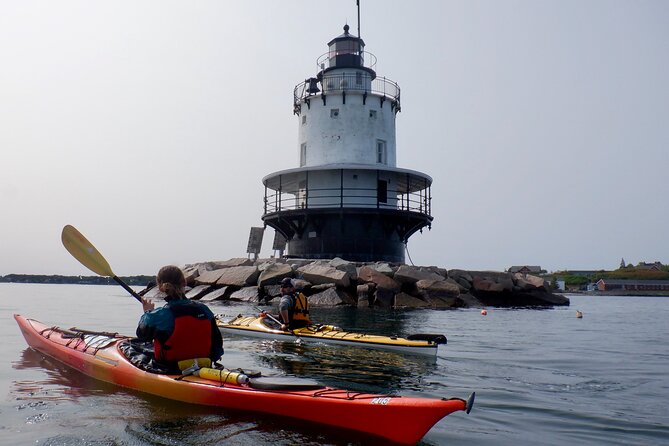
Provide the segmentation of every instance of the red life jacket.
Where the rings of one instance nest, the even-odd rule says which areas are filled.
[[[159,361],[167,362],[198,358],[207,358],[211,355],[212,323],[200,306],[196,304],[190,305],[180,305],[172,307],[168,306],[174,317],[174,329],[171,335],[164,342],[154,339],[154,350],[155,358]]]

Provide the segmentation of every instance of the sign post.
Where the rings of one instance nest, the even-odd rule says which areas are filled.
[[[264,227],[251,227],[250,232],[247,250],[247,254],[254,254],[254,261],[258,259],[258,254],[260,253],[264,231]]]

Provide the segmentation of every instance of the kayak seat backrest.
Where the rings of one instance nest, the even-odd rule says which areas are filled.
[[[299,391],[324,389],[326,387],[314,380],[288,377],[260,377],[258,378],[250,378],[248,384],[251,388],[266,390],[288,390]]]
[[[430,342],[436,344],[447,344],[447,339],[444,335],[438,334],[414,334],[407,336],[407,340],[424,341]]]
[[[317,325],[317,330],[315,331],[342,331],[342,329],[340,327],[332,325],[328,325],[320,324],[322,325]]]
[[[281,324],[278,323],[273,319],[269,317],[263,317],[261,321],[263,324],[269,328],[274,329],[280,329],[281,325]]]

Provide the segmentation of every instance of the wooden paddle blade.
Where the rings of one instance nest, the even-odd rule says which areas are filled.
[[[66,225],[62,230],[61,239],[64,246],[71,255],[83,265],[92,271],[102,276],[116,277],[107,261],[95,247],[74,227],[70,225]]]

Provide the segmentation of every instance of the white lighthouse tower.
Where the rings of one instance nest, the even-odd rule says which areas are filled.
[[[282,235],[287,241],[287,256],[312,259],[342,258],[353,261],[387,261],[403,263],[406,243],[411,235],[431,223],[431,177],[420,172],[396,167],[396,116],[400,109],[400,88],[396,83],[375,73],[376,57],[364,50],[364,40],[349,33],[347,24],[343,34],[328,42],[328,52],[317,59],[318,74],[294,87],[294,113],[298,118],[298,141],[299,167],[275,172],[264,177],[265,192],[263,221]]]

